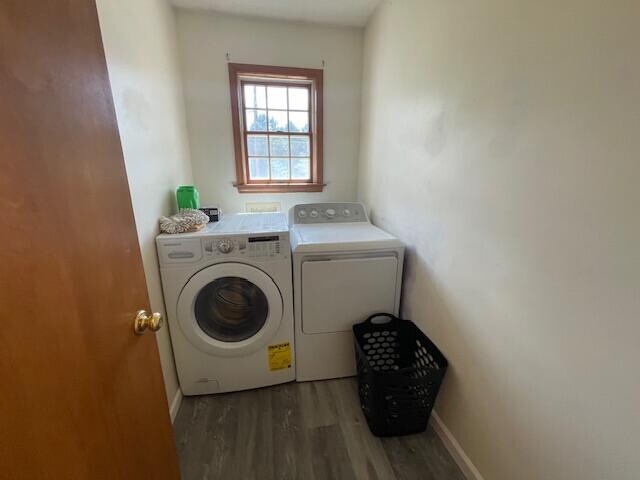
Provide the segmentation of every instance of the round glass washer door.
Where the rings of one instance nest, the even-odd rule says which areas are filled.
[[[248,265],[237,263],[225,263],[207,267],[191,277],[181,292],[178,302],[178,322],[183,333],[194,346],[207,353],[225,356],[237,356],[251,353],[266,345],[279,328],[282,319],[283,301],[279,290],[271,278],[259,269]]]

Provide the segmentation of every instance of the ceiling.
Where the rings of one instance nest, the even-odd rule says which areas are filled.
[[[381,0],[170,0],[171,4],[178,7],[205,9],[224,13],[253,16],[290,21],[299,21],[331,25],[363,27]]]

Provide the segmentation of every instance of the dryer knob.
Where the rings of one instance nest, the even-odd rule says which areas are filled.
[[[311,209],[310,215],[313,219],[314,218],[318,217],[318,211],[314,209],[312,211]]]
[[[349,209],[344,209],[343,214],[345,217],[349,217],[351,213]]]
[[[234,246],[233,242],[229,240],[222,240],[217,244],[218,251],[224,254],[231,252],[233,250]]]
[[[333,217],[337,214],[336,213],[335,209],[331,208],[330,208],[326,210],[325,213],[329,218]]]
[[[307,212],[304,210],[299,210],[297,214],[298,217],[301,218],[305,218],[307,216]]]

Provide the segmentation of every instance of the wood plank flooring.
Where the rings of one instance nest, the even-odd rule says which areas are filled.
[[[431,428],[422,434],[392,438],[377,438],[370,433],[360,409],[355,378],[319,382],[291,383],[255,390],[225,394],[185,398],[177,416],[174,427],[183,480],[203,480],[208,479],[245,480],[464,480],[463,476],[439,439]]]

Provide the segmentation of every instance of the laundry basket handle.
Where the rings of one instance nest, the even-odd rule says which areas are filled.
[[[365,322],[366,323],[374,325],[384,325],[396,322],[401,320],[393,314],[384,312],[378,313],[369,316]],[[376,320],[381,317],[384,317],[384,320]]]

